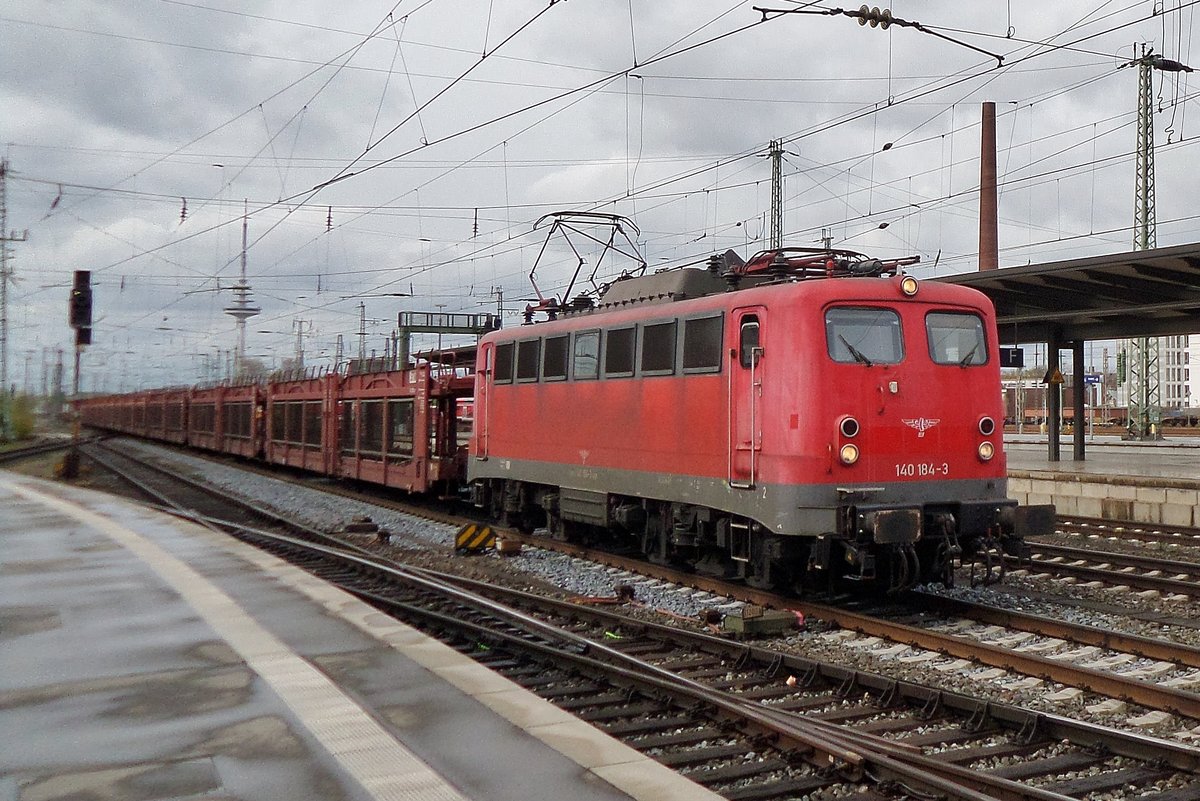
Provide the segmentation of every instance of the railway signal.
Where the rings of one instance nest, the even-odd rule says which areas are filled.
[[[76,345],[91,345],[92,311],[93,299],[90,281],[90,271],[77,269],[74,273],[74,281],[69,300],[69,323],[76,333]]]
[[[73,396],[78,397],[80,385],[80,358],[83,346],[91,344],[93,298],[90,280],[90,270],[75,270],[73,284],[69,297],[68,318],[70,326],[75,329],[75,342]],[[65,454],[57,472],[61,477],[69,479],[74,478],[78,475],[80,458],[79,452],[80,424],[78,409],[75,410],[73,424],[72,448]]]

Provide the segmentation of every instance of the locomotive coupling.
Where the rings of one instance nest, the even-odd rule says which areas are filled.
[[[1021,539],[1033,536],[1042,536],[1054,533],[1056,518],[1056,509],[1054,505],[1027,505],[1019,506],[1014,502],[1000,507],[994,510],[995,520],[1003,533]]]
[[[1054,533],[1057,519],[1055,506],[1051,504],[1044,505],[1032,505],[1020,506],[1013,508],[1012,532],[1019,538],[1050,535]]]

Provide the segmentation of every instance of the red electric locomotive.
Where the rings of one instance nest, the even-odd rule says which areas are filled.
[[[1001,551],[1019,552],[1023,535],[1049,526],[1053,508],[1020,508],[1007,496],[997,340],[993,307],[985,295],[967,288],[915,280],[898,269],[911,261],[883,263],[846,251],[785,250],[762,254],[744,265],[731,254],[702,268],[675,270],[614,282],[596,303],[551,308],[553,320],[489,334],[480,343],[468,476],[476,503],[522,529],[544,525],[562,539],[607,532],[636,543],[650,558],[743,577],[753,585],[800,588],[840,578],[870,581],[891,590],[929,581],[952,583],[955,562]]]

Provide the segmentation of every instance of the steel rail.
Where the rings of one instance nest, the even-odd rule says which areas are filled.
[[[69,449],[75,444],[69,439],[44,442],[26,446],[22,446],[0,451],[0,463],[7,463],[17,461],[21,459]],[[81,444],[94,441],[95,437],[82,440]]]
[[[1084,535],[1093,535],[1103,538],[1120,538],[1123,534],[1133,538],[1175,544],[1186,547],[1200,547],[1200,528],[1109,518],[1099,518],[1059,515],[1057,522],[1058,526],[1065,530],[1067,536]]]
[[[1101,582],[1114,586],[1123,585],[1173,594],[1193,596],[1200,596],[1200,584],[1192,580],[1168,578],[1163,576],[1154,576],[1138,573],[1128,573],[1096,567],[1044,560],[1022,561],[1018,564],[1012,557],[1006,557],[1010,562],[1010,570],[1019,567],[1033,573],[1047,573]]]
[[[945,597],[917,591],[924,609],[932,609],[945,614],[956,614],[986,623],[1029,632],[1042,636],[1069,639],[1074,642],[1132,654],[1144,658],[1173,662],[1182,666],[1200,668],[1200,648],[1180,643],[1168,642],[1100,627],[1060,621],[1055,619],[1003,608],[988,604]]]
[[[1150,556],[1042,543],[1031,544],[1034,553],[1040,552],[1048,555],[1097,562],[1106,562],[1117,565],[1135,567],[1140,569],[1168,571],[1176,575],[1185,575],[1200,576],[1200,564],[1156,556]],[[1043,560],[1034,560],[1033,564],[1048,564]]]
[[[307,537],[339,547],[369,555],[369,551],[296,520],[267,510],[177,471],[158,464],[153,464],[140,457],[117,451],[105,443],[99,442],[83,450],[86,456],[159,501],[161,510],[178,513],[189,519],[198,519],[196,515],[141,480],[109,458],[99,455],[99,451],[130,461],[159,473],[195,491],[220,500],[227,505],[251,515],[290,530],[303,532]],[[226,526],[238,527],[245,524],[219,518],[205,518]]]
[[[955,657],[962,658],[1083,689],[1109,697],[1122,699],[1154,709],[1172,712],[1193,719],[1200,719],[1200,694],[1155,685],[1004,648],[984,644],[958,636],[929,631],[912,626],[882,620],[848,610],[785,597],[769,591],[732,586],[727,582],[593,549],[515,532],[505,532],[504,536],[538,547],[544,547],[668,581],[720,594],[732,595],[744,601],[764,606],[799,611],[807,617],[821,619],[847,629]]]

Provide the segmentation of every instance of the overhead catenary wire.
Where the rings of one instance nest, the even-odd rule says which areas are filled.
[[[637,186],[635,181],[630,181],[630,186],[626,190],[626,195],[636,199],[657,202],[656,198],[669,199],[673,197],[682,197],[689,193],[685,186],[685,179],[673,184],[666,184],[661,190],[674,189],[678,190],[674,192],[661,191],[659,194],[643,192],[643,187]],[[720,170],[720,180],[712,183],[705,191],[722,192],[728,186],[752,186],[755,182],[746,182],[730,179],[734,174],[723,165],[730,163],[727,159],[721,159],[719,164],[713,166],[713,170]],[[425,213],[429,214],[433,204],[421,204]],[[178,203],[178,198],[169,193],[164,193],[172,198],[171,203]],[[505,203],[505,208],[510,209],[515,207],[510,203]],[[288,159],[286,163],[290,165],[298,162]],[[714,219],[713,223],[719,226],[722,221]],[[363,204],[362,208],[370,208],[370,204]],[[380,213],[388,213],[386,209],[380,209]],[[467,204],[473,208],[476,204],[471,203]],[[507,240],[512,241],[511,235]],[[1022,169],[1028,170],[1028,166]],[[341,208],[339,205],[334,208]]]

